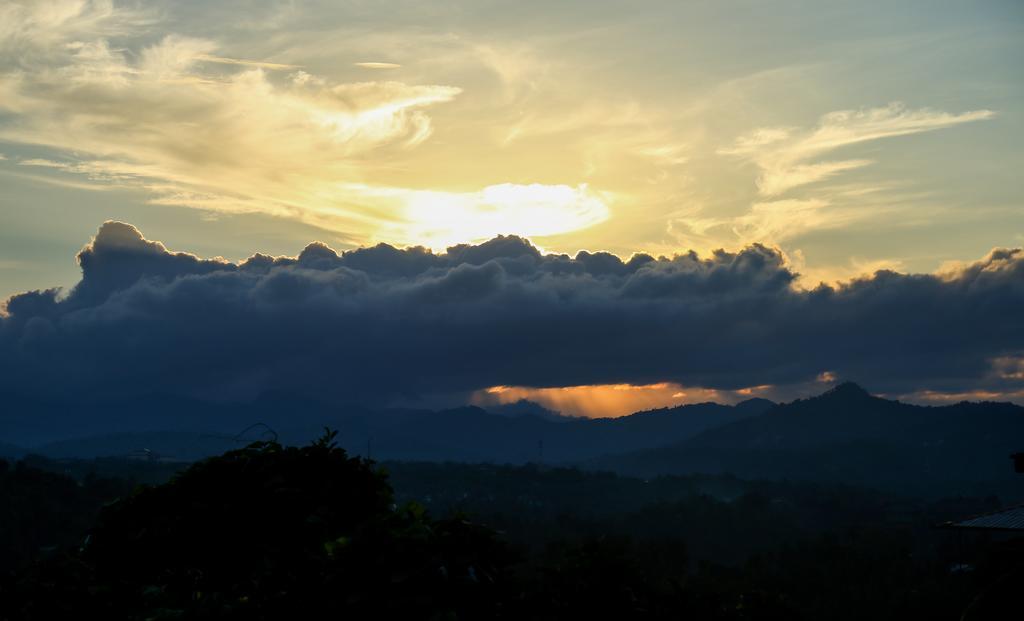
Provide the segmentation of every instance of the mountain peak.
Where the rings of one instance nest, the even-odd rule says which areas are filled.
[[[734,407],[737,411],[754,414],[761,414],[776,406],[776,403],[767,399],[754,397],[735,404]]]
[[[847,381],[841,383],[823,393],[820,397],[840,398],[848,400],[851,399],[862,399],[871,397],[870,393],[862,387],[854,382]]]

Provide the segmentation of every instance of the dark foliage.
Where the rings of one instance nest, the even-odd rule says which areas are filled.
[[[149,619],[201,618],[298,619],[344,614],[359,618],[480,616],[498,600],[489,593],[502,560],[502,548],[489,531],[460,519],[433,521],[415,504],[396,510],[386,478],[369,462],[348,456],[326,439],[304,448],[287,448],[271,443],[257,444],[196,464],[165,485],[143,489],[104,510],[81,553],[73,553],[25,572],[4,599],[5,614],[12,618],[35,619],[72,618]]]
[[[25,460],[12,465],[0,459],[0,572],[14,570],[37,558],[67,547],[79,545],[103,504],[131,490],[130,484],[122,480],[87,476],[77,481],[66,476],[33,467]]]
[[[64,551],[39,555],[37,562],[0,582],[0,619],[317,619],[662,619],[761,620],[960,619],[989,619],[1009,598],[1020,575],[1020,548],[977,541],[954,547],[948,534],[930,527],[936,520],[987,507],[993,501],[960,499],[933,504],[837,485],[743,481],[730,477],[665,477],[648,481],[567,469],[454,464],[389,464],[390,474],[333,446],[331,436],[299,449],[263,442],[198,463],[162,485],[141,488],[103,510],[81,549],[82,519],[39,522],[39,529],[67,533]],[[125,462],[65,463],[65,469],[85,477],[79,481],[23,463],[2,473],[29,486],[42,500],[27,502],[8,484],[0,503],[25,524],[41,506],[63,507],[73,490],[100,489],[89,468],[153,475],[154,464]],[[389,478],[403,498],[420,497],[424,503],[396,506]],[[500,532],[466,521],[467,512]],[[129,484],[121,482],[106,489],[112,497]],[[949,570],[963,560],[965,570]]]

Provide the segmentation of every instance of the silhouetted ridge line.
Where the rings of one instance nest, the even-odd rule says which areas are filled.
[[[660,447],[611,455],[591,461],[591,467],[646,477],[667,474],[732,474],[739,477],[840,482],[907,494],[929,496],[968,494],[994,494],[1017,500],[1021,493],[1020,482],[1006,465],[1006,456],[1018,450],[1019,438],[1024,437],[1024,408],[1012,404],[968,403],[944,406],[921,406],[873,396],[855,383],[843,383],[816,397],[781,404],[757,416],[707,428],[686,439]]]
[[[847,400],[875,398],[868,391],[855,382],[847,381],[839,384],[819,395],[816,399],[830,399],[839,398]]]
[[[733,407],[738,411],[749,411],[759,413],[757,414],[763,413],[779,405],[777,403],[767,399],[755,397],[736,403]]]

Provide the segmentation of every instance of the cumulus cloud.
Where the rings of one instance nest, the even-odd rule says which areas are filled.
[[[524,239],[505,235],[480,244],[457,244],[438,254],[422,247],[399,249],[385,244],[339,253],[321,243],[310,244],[296,257],[253,256],[240,264],[170,251],[126,224],[109,222],[80,253],[82,280],[64,295],[54,289],[12,296],[0,327],[0,392],[42,392],[83,397],[114,394],[181,394],[222,398],[247,398],[269,390],[289,390],[342,401],[383,402],[434,394],[465,394],[495,386],[540,387],[667,383],[721,390],[816,381],[823,374],[860,380],[876,390],[900,394],[918,391],[1019,391],[1024,335],[1019,328],[1019,310],[1024,302],[1024,250],[1003,248],[943,275],[909,275],[885,271],[840,285],[805,291],[793,287],[796,276],[776,249],[758,245],[701,256],[691,252],[666,259],[639,254],[626,261],[608,253],[544,254]]]

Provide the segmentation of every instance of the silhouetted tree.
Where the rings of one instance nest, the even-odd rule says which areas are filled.
[[[31,619],[76,618],[160,619],[183,618],[298,619],[347,614],[358,618],[480,616],[499,599],[491,594],[504,549],[488,530],[459,519],[433,521],[415,504],[396,509],[385,475],[366,460],[351,458],[334,444],[331,434],[303,449],[262,442],[194,465],[167,484],[142,489],[104,510],[81,552],[27,571],[4,603],[7,617]]]

